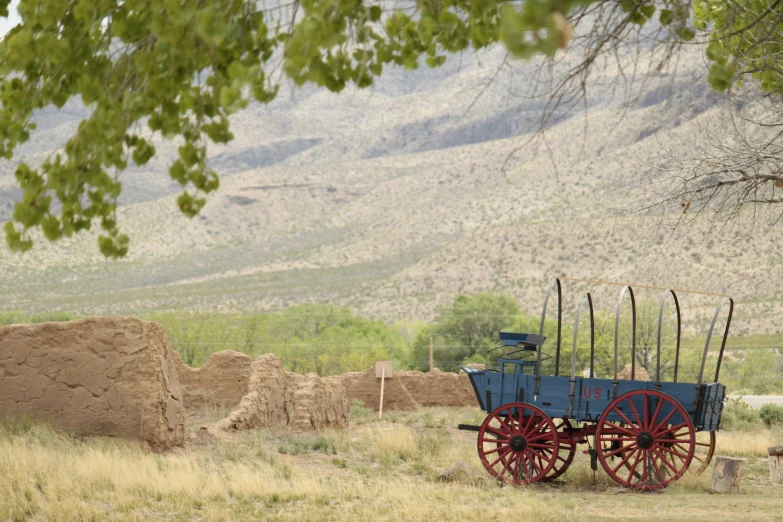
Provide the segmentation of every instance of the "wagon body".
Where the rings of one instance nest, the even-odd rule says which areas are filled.
[[[658,324],[658,340],[653,381],[635,381],[636,341],[636,307],[633,289],[625,284],[620,293],[615,322],[614,379],[594,378],[594,333],[592,297],[588,292],[576,312],[569,375],[560,375],[562,302],[560,279],[554,278],[546,295],[538,334],[500,332],[500,348],[505,348],[505,355],[497,359],[498,369],[461,368],[469,377],[478,401],[487,416],[481,426],[459,425],[460,429],[478,430],[477,444],[480,459],[487,470],[499,480],[519,484],[554,480],[567,470],[574,458],[577,444],[587,444],[593,470],[600,464],[612,478],[625,487],[650,491],[665,487],[682,476],[692,465],[697,474],[707,469],[712,457],[726,394],[725,386],[717,382],[734,306],[733,300],[726,295],[718,306],[709,329],[696,382],[678,382],[681,325],[679,300],[675,291],[667,289],[662,293]],[[676,344],[672,381],[661,380],[661,329],[665,303],[674,301],[677,319]],[[557,337],[553,375],[541,375],[543,334],[548,301],[557,288],[558,306]],[[629,297],[632,311],[631,380],[618,379],[618,346],[620,314],[625,297]],[[589,306],[590,344],[589,377],[576,376],[576,345],[581,314]],[[721,311],[728,303],[728,311],[713,382],[704,382],[705,365],[713,331]]]
[[[659,390],[670,396],[685,408],[696,430],[709,432],[718,430],[725,397],[725,386],[719,383],[697,385],[692,383],[678,383],[668,382],[657,385],[652,381],[638,381],[618,380],[616,389],[612,379],[575,377],[573,398],[571,395],[571,378],[564,376],[540,376],[539,395],[534,395],[535,375],[521,373],[528,363],[520,364],[516,361],[500,358],[498,362],[500,366],[500,371],[461,368],[468,374],[481,408],[488,413],[499,406],[516,402],[527,402],[537,406],[551,418],[570,419],[579,422],[595,422],[617,396],[636,390]],[[641,396],[633,400],[638,412],[642,411],[643,405]],[[607,418],[611,421],[622,422],[620,415],[612,413]],[[671,408],[663,405],[659,415],[666,416]],[[678,423],[682,422],[681,416],[677,414],[670,421]]]

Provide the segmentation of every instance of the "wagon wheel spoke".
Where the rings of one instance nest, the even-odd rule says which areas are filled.
[[[657,425],[661,426],[664,426],[668,424],[668,422],[674,415],[677,411],[673,409],[672,411],[668,413],[666,417]]]
[[[551,434],[548,432],[526,438],[529,443],[532,442],[543,439],[551,438]]]
[[[531,416],[527,417],[527,421],[524,428],[520,430],[519,430],[521,434],[527,434],[530,430],[530,426],[533,421],[535,417],[535,415],[529,415]],[[520,424],[521,426],[521,422],[520,420]]]
[[[660,446],[662,449],[684,460],[685,458],[686,460],[687,456],[672,449],[664,446]]]
[[[615,413],[621,417],[627,424],[631,426],[635,426],[633,422],[629,420],[621,410],[615,408],[614,413]]]
[[[500,423],[506,430],[509,433],[513,433],[514,429],[506,423],[502,416],[498,416],[497,419]],[[513,424],[513,418],[512,420],[512,426]]]
[[[664,401],[662,400],[658,400],[656,406],[656,408],[652,416],[651,421],[652,423],[656,423],[659,414]],[[659,425],[661,424],[656,424]]]
[[[614,468],[613,467],[613,472],[616,473],[620,468],[624,466],[633,455],[637,454],[641,450],[636,449],[638,450],[633,450],[629,451],[627,456],[623,457],[620,463]]]
[[[674,427],[666,428],[664,425],[664,429],[657,431],[653,432],[653,435],[657,437],[662,437],[667,434],[675,432],[687,426],[687,422],[684,422]]]
[[[629,469],[629,480],[631,477],[638,476],[636,470],[638,466],[640,459],[643,455],[643,451],[642,450],[638,450],[634,453],[636,454],[636,458],[633,464]]]
[[[678,471],[674,466],[674,465],[670,463],[664,458],[662,454],[658,453],[657,450],[653,449],[653,453],[670,469],[677,475]]]
[[[504,432],[496,428],[487,425],[486,432],[496,436],[499,439],[507,439],[510,437],[510,433]]]
[[[487,455],[501,451],[509,450],[507,445],[504,446],[499,446],[496,448],[484,451],[484,454]]]
[[[533,455],[534,459],[533,457],[532,459],[530,455],[525,455],[525,458],[528,459],[532,466],[536,468],[538,472],[543,472],[543,468],[538,464],[536,464],[535,459],[535,457],[541,458],[540,455]]]
[[[608,424],[611,428],[609,429],[614,430],[618,430],[624,434],[634,438],[635,441],[636,434],[634,431],[625,428],[616,424]]]
[[[496,460],[489,464],[490,467],[494,467],[497,463],[503,460],[511,451],[512,450],[508,449],[499,454],[499,455]]]
[[[605,454],[606,457],[612,457],[620,453],[633,450],[636,446],[636,442],[634,442],[634,443],[628,446],[621,447]]]

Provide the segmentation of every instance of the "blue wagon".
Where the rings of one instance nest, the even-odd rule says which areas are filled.
[[[560,279],[552,279],[546,295],[539,334],[501,332],[500,340],[507,354],[497,359],[499,369],[479,370],[465,367],[481,407],[488,414],[481,426],[459,425],[460,429],[478,431],[477,445],[480,460],[489,473],[501,481],[516,484],[551,481],[563,474],[572,462],[578,444],[587,444],[593,470],[599,463],[615,481],[628,488],[650,491],[663,488],[679,478],[690,468],[699,473],[707,469],[713,454],[725,398],[725,386],[717,382],[734,306],[732,298],[724,297],[715,311],[701,359],[697,382],[678,382],[681,323],[679,300],[674,290],[665,290],[661,297],[655,374],[650,381],[635,381],[636,335],[636,306],[633,288],[626,285],[621,289],[615,322],[613,380],[578,376],[576,372],[576,344],[580,320],[586,306],[589,311],[591,347],[589,375],[593,376],[594,334],[592,296],[587,293],[577,310],[569,375],[560,375],[562,296]],[[676,308],[677,328],[673,381],[661,381],[661,326],[665,305],[671,299]],[[547,304],[555,288],[558,295],[558,330],[553,375],[541,376],[542,346],[546,339],[543,335]],[[618,379],[618,345],[620,313],[626,295],[630,298],[632,314],[631,380]],[[722,309],[728,304],[728,313],[713,382],[703,382],[705,363],[713,331]]]

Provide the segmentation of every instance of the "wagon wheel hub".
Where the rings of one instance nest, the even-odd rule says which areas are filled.
[[[527,442],[525,438],[521,436],[517,435],[511,438],[509,443],[510,447],[513,451],[518,453],[524,451],[527,446]]]
[[[643,449],[647,449],[651,447],[654,443],[654,438],[652,434],[648,431],[644,431],[636,436],[636,441],[639,447]]]

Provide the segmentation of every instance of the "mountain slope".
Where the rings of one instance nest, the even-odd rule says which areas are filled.
[[[739,328],[756,332],[776,330],[783,282],[778,227],[762,227],[748,242],[723,242],[696,227],[687,238],[669,239],[652,224],[630,214],[650,182],[650,165],[660,161],[660,153],[688,154],[685,137],[725,121],[716,97],[700,79],[704,71],[697,52],[681,56],[676,72],[649,79],[644,97],[631,101],[613,92],[619,79],[609,70],[599,71],[585,112],[559,114],[543,135],[535,133],[543,101],[521,101],[514,86],[530,76],[533,64],[513,64],[494,77],[503,55],[496,49],[435,71],[394,72],[370,92],[349,92],[338,96],[306,89],[266,107],[252,106],[233,119],[235,142],[212,150],[212,165],[222,173],[222,185],[198,217],[190,221],[176,210],[176,187],[164,173],[175,152],[174,144],[159,142],[159,155],[149,166],[127,173],[119,223],[131,235],[131,251],[123,261],[105,261],[96,250],[95,232],[49,245],[41,241],[24,257],[0,251],[5,308],[34,311],[53,309],[103,313],[154,310],[181,307],[227,310],[277,308],[301,302],[330,301],[385,319],[427,319],[458,292],[500,291],[517,297],[525,309],[537,313],[548,277],[566,275],[727,292],[746,301],[737,314]],[[70,114],[53,116],[42,138],[28,147],[28,158],[38,158],[57,149],[82,112],[73,107]],[[14,194],[11,163],[0,167],[0,209],[9,209]],[[693,299],[688,325],[702,325],[716,300]],[[602,309],[611,309],[617,288],[600,295]],[[569,285],[573,292],[585,291],[586,285]]]

